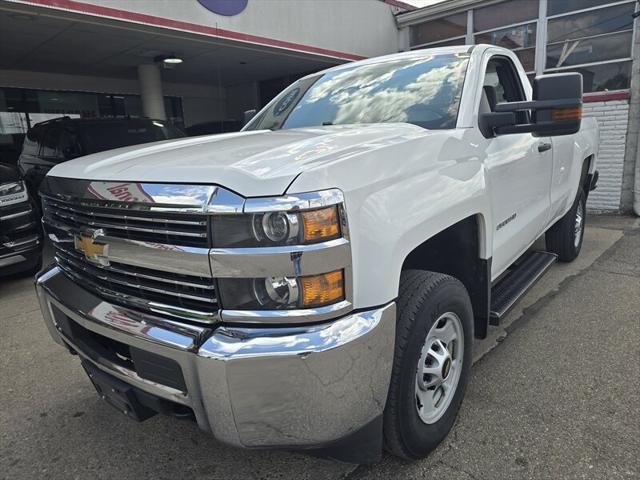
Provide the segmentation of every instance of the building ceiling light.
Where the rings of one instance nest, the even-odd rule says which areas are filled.
[[[175,55],[159,55],[154,58],[155,63],[163,63],[167,65],[177,65],[183,63],[183,59]]]

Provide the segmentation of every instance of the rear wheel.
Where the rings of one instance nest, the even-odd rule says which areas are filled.
[[[582,188],[580,188],[571,209],[555,224],[546,232],[545,239],[547,250],[558,255],[559,260],[565,262],[571,262],[579,255],[583,241],[586,215],[586,195]]]
[[[414,459],[424,457],[444,439],[452,427],[462,400],[469,375],[472,359],[473,317],[471,304],[466,290],[460,282],[451,276],[427,271],[406,270],[401,277],[395,352],[391,383],[384,418],[385,447],[392,453],[405,459]]]

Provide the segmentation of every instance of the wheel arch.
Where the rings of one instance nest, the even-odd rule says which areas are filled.
[[[487,229],[484,215],[478,213],[466,217],[452,224],[414,247],[406,256],[402,265],[402,271],[409,269],[426,270],[451,275],[462,282],[470,296],[474,314],[474,333],[477,338],[486,338],[489,316],[491,277],[491,256],[487,254]]]

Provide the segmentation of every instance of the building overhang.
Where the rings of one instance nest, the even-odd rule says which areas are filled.
[[[184,60],[184,64],[163,71],[163,81],[175,83],[227,86],[316,71],[363,57],[306,46],[301,46],[229,31],[179,22],[164,18],[127,13],[104,7],[70,0],[43,0],[15,1],[0,1],[0,30],[2,38],[2,54],[0,58],[0,70],[42,72],[47,73],[115,78],[136,78],[137,65],[149,63],[164,55],[176,55]]]
[[[401,13],[396,16],[397,23],[400,28],[448,15],[457,13],[479,5],[486,6],[503,1],[505,0],[445,0],[445,1],[414,10]]]

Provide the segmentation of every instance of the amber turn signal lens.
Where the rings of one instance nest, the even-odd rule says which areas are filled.
[[[340,231],[339,218],[337,206],[316,210],[302,212],[302,217],[304,229],[304,238],[305,242],[312,242],[331,239],[340,236]]]
[[[337,302],[344,299],[344,279],[343,270],[318,275],[301,277],[300,282],[302,289],[302,305],[304,308],[317,307]]]
[[[582,115],[582,107],[574,107],[572,108],[558,108],[552,110],[552,121],[575,120],[579,120]]]

